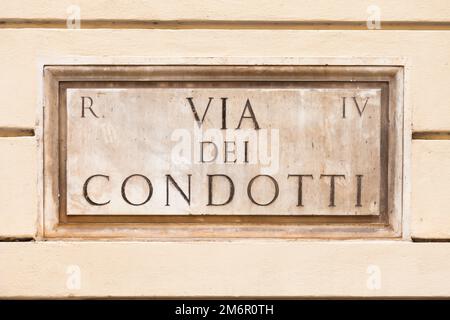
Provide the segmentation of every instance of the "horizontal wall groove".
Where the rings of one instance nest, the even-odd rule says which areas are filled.
[[[419,131],[417,132],[413,132],[412,135],[412,139],[415,140],[450,140],[450,131]]]
[[[412,140],[450,140],[450,131],[418,131],[412,133]],[[0,137],[14,137],[31,136],[35,136],[35,130],[30,128],[15,128],[7,127],[5,128],[0,128]]]
[[[251,29],[262,30],[266,29],[271,30],[369,30],[366,21],[286,21],[282,20],[278,21],[250,20],[150,20],[122,20],[103,19],[99,20],[81,20],[80,29]],[[380,30],[450,30],[450,21],[381,21],[381,26]],[[61,29],[68,29],[67,22],[65,19],[0,19],[0,28],[38,28]]]
[[[21,128],[7,127],[3,127],[5,128],[0,128],[0,137],[26,137],[30,136],[31,137],[35,135],[35,130],[30,128]]]
[[[450,140],[450,131],[418,131],[412,133],[412,140]],[[35,136],[35,130],[30,128],[15,128],[7,127],[5,128],[0,128],[0,137],[14,137],[31,136]]]
[[[36,240],[32,237],[0,237],[0,242],[35,242]]]
[[[435,243],[433,242],[441,243],[450,242],[450,238],[441,238],[443,239],[437,238],[428,238],[416,237],[412,237],[412,241],[415,242],[426,242]]]

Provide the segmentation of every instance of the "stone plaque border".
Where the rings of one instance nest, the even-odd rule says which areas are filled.
[[[43,133],[44,169],[43,238],[93,239],[167,239],[188,238],[192,239],[243,238],[308,238],[331,239],[397,238],[402,236],[404,115],[403,104],[403,66],[321,66],[287,65],[132,65],[127,66],[87,65],[49,65],[44,67],[44,116]],[[98,215],[75,216],[66,214],[65,173],[65,122],[66,113],[65,96],[67,88],[130,87],[144,87],[170,81],[194,84],[204,81],[233,83],[238,86],[252,83],[277,84],[297,82],[303,86],[352,87],[356,86],[381,88],[383,113],[381,126],[382,134],[381,150],[382,186],[382,210],[378,216],[312,216],[256,215],[252,216],[234,215],[121,215],[102,216]]]

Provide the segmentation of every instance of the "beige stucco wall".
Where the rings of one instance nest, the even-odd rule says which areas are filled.
[[[131,4],[118,1],[1,1],[0,7],[0,92],[0,224],[0,293],[2,297],[94,296],[450,296],[450,242],[417,243],[411,240],[450,240],[450,103],[448,97],[450,78],[450,3],[446,1],[325,1],[141,1]],[[37,236],[42,216],[42,163],[40,139],[42,132],[42,65],[49,62],[82,63],[97,61],[105,63],[143,63],[160,59],[179,59],[185,57],[211,57],[264,59],[290,57],[315,61],[391,61],[405,66],[405,108],[415,139],[408,136],[405,145],[404,239],[388,241],[301,241],[259,240],[178,242],[90,242],[28,241]],[[66,29],[67,7],[75,3],[81,8],[81,30]],[[368,8],[373,3],[381,9],[381,30],[367,30]],[[73,266],[79,266],[80,288],[68,286]],[[381,281],[380,287],[368,285],[374,275]]]

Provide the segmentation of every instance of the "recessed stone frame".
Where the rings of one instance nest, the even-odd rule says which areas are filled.
[[[197,65],[107,66],[67,66],[44,66],[44,102],[43,147],[44,151],[43,186],[44,201],[43,206],[43,237],[50,239],[148,239],[156,240],[177,239],[264,238],[281,239],[352,239],[397,238],[402,237],[404,138],[403,83],[403,66],[315,66],[281,65],[254,66],[250,65]],[[182,82],[211,81],[238,82],[245,86],[246,82],[300,82],[306,85],[319,85],[323,82],[333,86],[365,84],[382,89],[382,105],[385,115],[380,126],[385,141],[382,145],[380,159],[382,174],[382,198],[384,210],[377,216],[292,216],[264,215],[240,216],[236,215],[194,216],[164,215],[138,216],[134,215],[94,216],[79,216],[67,215],[65,201],[65,93],[68,88],[89,88],[104,87],[106,83],[110,87],[145,87],[147,82],[175,81]]]

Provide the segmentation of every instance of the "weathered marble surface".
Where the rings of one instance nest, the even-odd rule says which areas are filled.
[[[378,215],[380,210],[380,149],[381,89],[314,88],[133,88],[115,89],[67,89],[67,215],[99,214],[104,215],[130,214],[143,215],[169,214],[274,215]],[[125,200],[120,188],[125,179],[134,174],[141,174],[151,181],[153,192],[149,201],[142,205],[132,205]],[[257,175],[270,175],[278,184],[278,197],[268,206],[254,204],[248,197],[248,182]],[[227,175],[233,182],[235,191],[233,199],[228,204],[220,206],[208,206],[208,175]],[[150,193],[146,179],[140,176],[128,179],[125,189],[125,197],[133,204],[144,202]],[[267,177],[258,177],[250,190],[255,202],[262,204],[272,200],[276,191],[273,182]],[[212,203],[224,203],[229,197],[230,189],[228,180],[222,176],[215,179],[212,185]],[[200,141],[215,141],[219,155],[214,162],[200,163]],[[170,175],[188,195],[188,174],[192,174],[190,205],[173,185],[169,182],[169,206],[167,206],[166,175]],[[346,175],[335,179],[334,206],[330,206],[330,178],[321,175]],[[191,102],[201,120],[210,97],[213,97],[200,129],[194,117]],[[288,175],[313,175],[303,178],[301,206],[299,206],[299,179]],[[214,156],[212,144],[205,144],[204,161]],[[224,163],[224,140],[238,142],[228,144],[228,163]],[[226,130],[223,129],[223,100],[226,96]],[[358,175],[362,175],[359,200],[358,195]],[[345,118],[343,118],[343,97],[345,97]],[[86,184],[87,179],[94,175],[104,175],[93,178]],[[243,115],[241,126],[236,130]],[[246,150],[244,141],[248,141]]]

